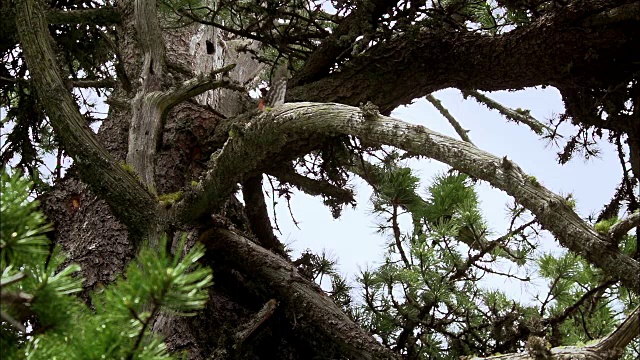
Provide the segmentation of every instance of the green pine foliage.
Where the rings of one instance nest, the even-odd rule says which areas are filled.
[[[82,278],[77,276],[80,266],[66,263],[64,256],[58,247],[51,248],[45,234],[50,228],[44,217],[37,209],[38,203],[29,199],[30,182],[17,174],[11,176],[3,170],[1,176],[2,194],[0,255],[2,316],[0,326],[0,347],[5,359],[171,359],[161,338],[151,332],[150,321],[160,312],[183,316],[193,315],[204,306],[208,296],[206,288],[212,284],[211,270],[199,266],[197,262],[204,254],[204,247],[198,244],[182,257],[144,247],[135,261],[128,266],[125,276],[112,285],[91,294],[91,308],[74,295],[82,290]]]
[[[492,236],[480,210],[474,182],[465,175],[452,171],[435,177],[422,197],[419,193],[419,180],[408,168],[398,163],[398,154],[392,154],[371,173],[380,184],[372,198],[373,210],[380,220],[379,231],[389,235],[389,245],[382,265],[362,271],[359,279],[363,301],[361,305],[352,305],[350,314],[368,330],[380,338],[384,344],[414,359],[457,359],[461,356],[483,356],[523,351],[529,334],[549,339],[552,346],[578,345],[607,336],[638,303],[637,298],[575,254],[541,254],[537,252],[535,220],[517,203],[511,208],[512,222],[506,236]],[[507,267],[520,269],[527,274],[536,272],[538,276],[548,281],[548,294],[532,299],[513,300],[500,290],[484,288],[479,280],[490,274],[513,278],[524,283],[530,281],[530,276],[520,277],[500,270]],[[636,238],[628,235],[620,245],[628,255],[635,251]],[[639,354],[631,345],[624,356],[629,359]],[[412,226],[406,231],[410,218]]]

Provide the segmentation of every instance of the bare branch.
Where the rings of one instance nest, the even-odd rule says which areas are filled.
[[[246,342],[248,338],[258,330],[274,313],[277,307],[278,303],[275,299],[270,299],[262,308],[260,311],[258,311],[248,323],[243,326],[241,331],[237,332],[235,336],[236,342],[233,347],[237,350]]]
[[[275,235],[268,212],[262,186],[262,174],[251,177],[242,182],[242,189],[243,199],[246,205],[245,210],[251,231],[258,239],[261,245],[270,250],[285,257],[286,253],[284,247]]]
[[[473,144],[468,135],[468,130],[465,130],[460,124],[450,113],[442,104],[440,101],[431,94],[426,96],[426,98],[449,122],[463,141]]]
[[[312,179],[297,173],[292,169],[283,167],[269,171],[268,172],[269,174],[275,176],[279,181],[289,183],[305,193],[314,196],[321,195],[331,197],[338,200],[342,204],[351,204],[355,203],[354,195],[352,190],[340,188],[323,181]]]
[[[159,97],[158,102],[164,115],[173,107],[181,102],[210,90],[220,88],[225,88],[240,91],[247,91],[241,86],[234,83],[227,79],[218,80],[217,78],[219,74],[225,75],[235,67],[235,64],[231,64],[222,68],[215,70],[208,74],[201,74],[183,83],[176,89],[172,91],[165,92]]]
[[[322,142],[322,136],[353,135],[369,143],[389,145],[446,163],[456,169],[483,180],[504,191],[534,214],[542,226],[553,233],[561,245],[580,255],[635,292],[640,294],[640,278],[627,275],[640,273],[640,263],[610,246],[608,239],[598,233],[578,216],[564,198],[550,191],[539,183],[537,179],[527,174],[506,157],[502,159],[483,151],[468,143],[456,140],[430,130],[422,126],[415,126],[399,120],[379,115],[366,115],[358,108],[337,104],[296,103],[281,105],[256,117],[241,128],[233,130],[234,134],[214,158],[201,184],[185,192],[183,200],[176,204],[173,213],[181,221],[190,221],[221,205],[237,184],[250,172],[258,168],[275,154],[281,154],[285,149],[306,139],[308,144],[309,134],[313,132],[315,141]]]
[[[527,112],[515,110],[504,106],[479,92],[474,90],[464,90],[462,92],[463,96],[470,96],[474,98],[479,102],[487,106],[488,108],[496,110],[507,118],[517,123],[522,123],[526,125],[538,135],[542,135],[545,129],[549,131],[549,127],[541,123]]]
[[[640,226],[640,211],[637,211],[630,215],[626,218],[619,221],[615,224],[611,226],[608,233],[609,237],[613,240],[618,240],[632,229],[635,227]]]

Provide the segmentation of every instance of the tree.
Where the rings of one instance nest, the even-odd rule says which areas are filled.
[[[381,1],[335,1],[331,12],[319,2],[291,1],[56,1],[22,0],[2,3],[2,26],[2,106],[9,109],[3,123],[14,123],[3,151],[3,166],[19,155],[17,164],[35,180],[44,213],[55,225],[50,237],[84,270],[84,298],[99,285],[114,281],[146,241],[159,252],[164,234],[171,240],[165,246],[178,249],[183,232],[187,249],[198,241],[208,249],[203,262],[211,266],[216,278],[205,309],[189,319],[160,313],[153,318],[153,332],[164,335],[169,351],[188,351],[190,358],[411,358],[482,355],[527,349],[523,356],[548,358],[548,346],[568,345],[567,334],[579,341],[585,335],[567,323],[583,313],[585,333],[596,327],[600,338],[613,329],[615,322],[600,323],[610,309],[595,305],[627,295],[628,317],[606,341],[578,349],[552,349],[552,356],[581,352],[587,356],[614,356],[638,334],[636,305],[640,284],[640,256],[635,243],[639,225],[637,184],[640,171],[638,104],[638,53],[638,1],[481,1],[461,0],[420,3]],[[569,122],[576,126],[558,157],[562,163],[579,153],[592,157],[596,140],[603,137],[617,145],[624,176],[616,193],[593,222],[583,220],[572,210],[571,199],[554,194],[506,157],[500,159],[475,147],[457,121],[450,117],[463,142],[387,116],[396,107],[424,96],[446,114],[446,109],[430,93],[451,86],[554,141],[560,141],[557,125]],[[378,210],[389,215],[395,246],[390,265],[399,257],[405,268],[391,267],[363,274],[364,289],[386,289],[390,297],[372,294],[363,310],[350,303],[340,279],[332,276],[332,299],[309,280],[326,270],[327,260],[310,253],[292,263],[272,228],[262,187],[263,174],[279,180],[278,192],[286,198],[293,187],[320,197],[336,216],[354,197],[346,182],[355,173],[376,188]],[[536,319],[531,309],[508,305],[498,294],[482,293],[473,286],[472,271],[485,256],[519,262],[530,260],[525,231],[536,226],[549,230],[570,255],[539,260],[540,270],[555,282]],[[505,108],[480,92],[542,85],[559,89],[567,111],[546,126],[523,110]],[[489,240],[467,181],[485,181],[514,197],[514,221],[532,216],[502,238]],[[455,173],[432,188],[434,198],[449,180],[452,188],[436,201],[418,198],[410,172],[396,163],[396,154],[374,161],[389,147],[400,149],[403,157],[427,157],[449,164]],[[277,63],[291,70],[284,104],[259,110],[247,91],[265,85]],[[65,175],[57,168],[50,188],[37,172],[43,151],[73,158],[73,166]],[[108,99],[109,111],[96,135],[88,125],[96,121],[81,89],[91,88]],[[437,309],[444,293],[471,308],[468,312],[450,311],[457,324],[424,320]],[[404,239],[395,222],[399,210],[411,214],[414,229]],[[414,259],[424,259],[441,265],[432,272],[415,272]],[[416,287],[441,275],[442,291],[433,293]],[[406,303],[392,302],[396,284],[406,284]],[[383,301],[398,313],[390,318],[374,311]],[[468,249],[466,256],[453,248],[453,242]],[[463,289],[455,287],[456,276],[465,280]],[[470,306],[480,298],[489,307]],[[583,289],[570,288],[571,282],[585,285]]]

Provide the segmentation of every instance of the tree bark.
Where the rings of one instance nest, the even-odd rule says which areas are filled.
[[[114,280],[133,256],[140,237],[154,238],[164,231],[190,233],[188,246],[199,239],[210,249],[205,263],[213,267],[217,278],[207,308],[195,318],[156,317],[153,330],[165,334],[169,350],[188,350],[192,359],[245,357],[252,358],[304,359],[321,353],[358,359],[390,359],[398,357],[351,321],[318,287],[304,279],[289,262],[254,243],[244,231],[251,230],[265,247],[285,255],[268,224],[259,178],[269,172],[311,191],[319,184],[287,172],[290,161],[320,147],[326,140],[350,134],[370,143],[391,145],[411,153],[436,159],[502,189],[533,212],[566,248],[578,253],[635,292],[640,294],[640,279],[627,275],[640,273],[638,261],[622,254],[610,240],[582,221],[562,198],[548,190],[506,158],[500,159],[463,142],[368,111],[344,105],[307,103],[287,104],[262,113],[251,109],[254,104],[239,90],[241,85],[257,83],[262,66],[247,53],[238,53],[217,29],[192,24],[170,33],[160,28],[167,19],[158,16],[154,0],[120,1],[104,21],[118,21],[119,51],[125,76],[109,98],[113,103],[97,137],[82,119],[55,58],[47,23],[65,16],[75,22],[79,14],[45,14],[41,1],[24,0],[19,6],[16,27],[33,82],[64,148],[74,158],[75,168],[42,202],[46,213],[56,225],[56,240],[84,270],[87,289]],[[632,61],[622,55],[629,47],[640,47],[636,19],[606,22],[608,13],[628,5],[592,0],[569,6],[564,13],[541,19],[538,23],[495,37],[425,31],[399,36],[378,46],[348,63],[342,70],[325,77],[328,63],[345,47],[335,40],[325,43],[326,57],[318,55],[304,67],[287,97],[294,100],[338,101],[352,105],[371,100],[385,113],[416,98],[445,87],[492,90],[577,81],[589,85],[605,85],[628,75],[615,62]],[[263,316],[241,350],[235,346],[246,323]],[[243,209],[234,195],[243,181],[248,201],[258,206],[250,211]],[[326,187],[321,192],[349,202],[352,194],[346,190]],[[183,192],[174,203],[159,203],[156,195]],[[390,3],[378,0],[368,16],[383,13]],[[281,303],[265,315],[260,309],[273,298]],[[374,25],[353,22],[341,30],[352,37],[349,30]],[[206,41],[214,44],[214,54],[206,54]],[[248,47],[257,51],[261,46],[253,41]],[[594,48],[597,57],[584,57]],[[580,26],[599,30],[580,31]],[[601,346],[596,352],[610,351]]]

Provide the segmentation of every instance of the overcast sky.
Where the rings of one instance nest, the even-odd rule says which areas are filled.
[[[499,157],[507,155],[527,173],[536,177],[541,184],[558,194],[574,193],[577,204],[577,211],[583,217],[600,211],[603,205],[609,201],[621,177],[621,170],[613,146],[604,140],[600,143],[601,157],[586,161],[578,156],[563,167],[557,163],[558,147],[552,146],[525,126],[506,121],[499,113],[488,109],[472,99],[464,100],[458,90],[444,90],[434,94],[469,133],[470,138],[476,146]],[[379,264],[385,249],[386,240],[383,236],[376,233],[376,219],[371,213],[371,205],[369,201],[372,190],[357,177],[352,184],[356,190],[358,205],[355,209],[347,208],[340,219],[334,221],[330,212],[319,199],[297,192],[291,202],[292,211],[301,229],[295,227],[283,198],[276,207],[281,240],[292,248],[294,256],[308,248],[315,252],[328,251],[338,258],[340,272],[352,281],[360,269]],[[563,112],[563,106],[559,92],[552,88],[510,92],[498,92],[487,95],[507,106],[531,110],[532,115],[543,122]],[[396,109],[391,116],[415,124],[420,124],[433,130],[460,139],[447,121],[427,100],[422,99],[409,106]],[[505,234],[508,224],[506,204],[512,202],[510,197],[482,182],[477,187],[483,213],[491,230],[500,235]],[[421,195],[425,194],[425,189],[435,174],[449,169],[446,165],[432,160],[416,160],[409,163],[421,180]],[[514,297],[524,293],[523,301],[535,292],[535,286],[523,285],[518,282],[506,282],[502,279],[488,278],[485,286],[503,288]],[[542,239],[544,249],[556,252],[561,250],[548,232]],[[571,125],[562,128],[564,135],[571,135]]]

